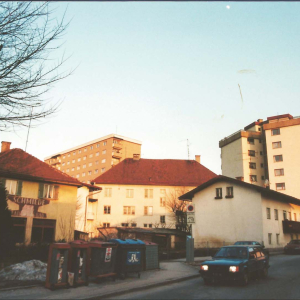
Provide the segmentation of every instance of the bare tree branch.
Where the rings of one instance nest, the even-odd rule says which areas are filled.
[[[58,102],[51,106],[48,100],[43,96],[52,88],[54,84],[70,75],[72,71],[63,72],[61,68],[69,58],[63,55],[61,59],[52,65],[50,55],[63,45],[58,43],[68,27],[69,23],[65,24],[65,13],[60,21],[52,17],[55,10],[50,10],[50,4],[47,2],[0,2],[0,131],[7,131],[14,127],[28,126],[28,120],[32,119],[37,121],[53,114],[58,110],[60,103]],[[31,107],[34,107],[33,113],[31,114]]]

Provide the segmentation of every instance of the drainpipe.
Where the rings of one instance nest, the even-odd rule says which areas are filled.
[[[101,192],[103,190],[99,190],[99,191],[92,192],[87,195],[86,198],[86,202],[85,213],[85,217],[84,230],[86,233],[86,229],[87,215],[87,208],[88,198],[93,195]]]

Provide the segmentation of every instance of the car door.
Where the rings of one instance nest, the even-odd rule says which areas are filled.
[[[248,273],[251,274],[255,273],[258,269],[256,254],[256,252],[254,248],[250,247],[249,250],[249,254],[248,269]]]

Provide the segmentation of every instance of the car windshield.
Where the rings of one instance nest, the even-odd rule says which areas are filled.
[[[243,259],[247,258],[247,248],[245,247],[223,247],[216,253],[215,257],[218,258],[243,258]]]

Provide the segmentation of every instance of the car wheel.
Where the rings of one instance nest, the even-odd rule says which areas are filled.
[[[204,285],[211,285],[212,284],[212,280],[210,279],[204,278],[203,281],[204,281]]]
[[[248,273],[245,272],[242,276],[240,283],[242,286],[246,286],[248,284],[249,280],[249,278]]]
[[[268,274],[268,267],[264,267],[264,268],[261,273],[262,278],[267,278]]]

